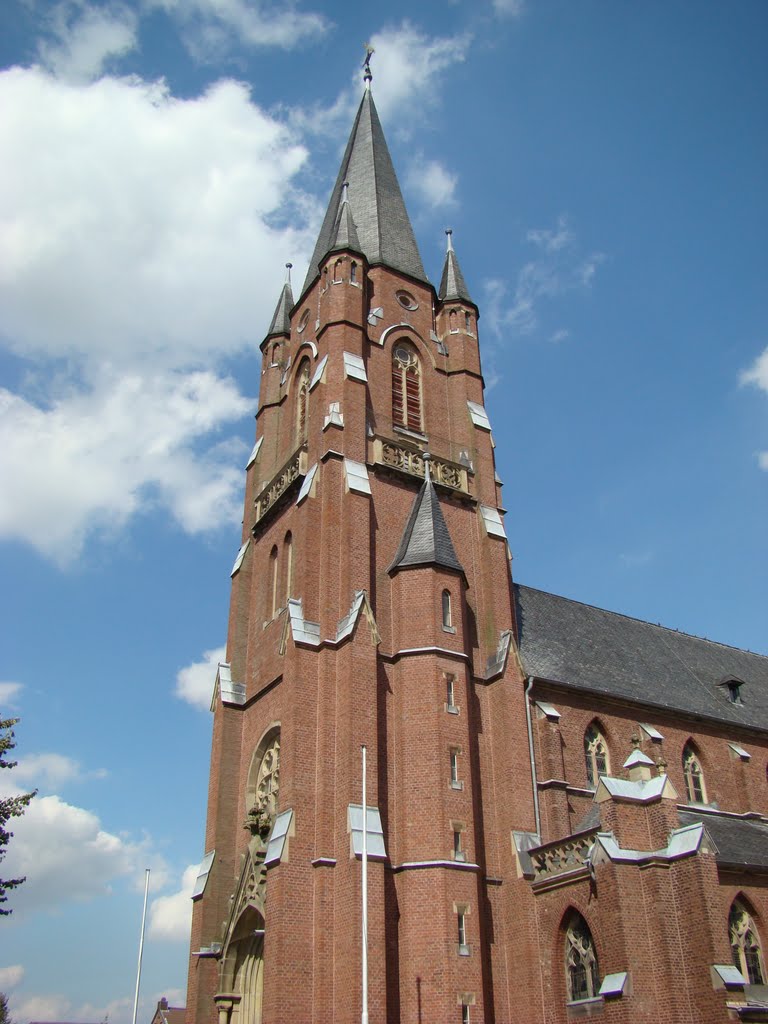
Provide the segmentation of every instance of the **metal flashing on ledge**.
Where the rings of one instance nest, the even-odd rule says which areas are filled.
[[[219,663],[214,688],[211,704],[211,711],[215,710],[216,699],[217,695],[223,704],[242,706],[246,701],[246,689],[245,684],[233,681],[231,675],[231,667],[229,663]]]

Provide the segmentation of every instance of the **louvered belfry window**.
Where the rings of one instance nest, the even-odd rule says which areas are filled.
[[[409,344],[401,342],[394,346],[392,368],[392,416],[394,425],[402,427],[419,433],[423,432],[422,393],[420,362],[414,348]]]

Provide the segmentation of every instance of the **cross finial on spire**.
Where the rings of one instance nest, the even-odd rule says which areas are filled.
[[[291,270],[293,265],[290,261],[285,264],[286,272],[286,283],[291,285]]]
[[[375,51],[367,41],[364,45],[366,53],[365,61],[363,65],[365,88],[369,90],[372,79],[372,74],[370,66],[370,60]]]
[[[449,252],[453,251],[452,238],[453,228],[448,228],[444,230],[447,237],[447,251]]]

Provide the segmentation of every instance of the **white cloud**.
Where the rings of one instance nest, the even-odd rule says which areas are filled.
[[[42,64],[60,77],[75,81],[83,81],[98,77],[111,57],[123,56],[135,48],[137,41],[137,15],[121,3],[105,7],[90,6],[82,0],[63,0],[51,9],[46,20],[51,39],[42,40],[38,47],[38,55]]]
[[[422,160],[412,165],[408,173],[407,180],[410,187],[425,204],[432,208],[452,206],[456,206],[455,192],[458,182],[458,176],[450,172],[437,160]]]
[[[23,684],[16,682],[4,681],[0,683],[0,707],[13,709],[17,707],[16,700],[23,688]],[[3,713],[0,713],[1,718]]]
[[[766,347],[750,368],[742,372],[740,376],[740,384],[745,385],[753,385],[768,394],[768,347]],[[758,465],[762,469],[768,471],[768,451],[757,452]]]
[[[101,358],[134,365],[149,356],[155,364],[186,365],[260,341],[279,291],[285,257],[298,265],[312,248],[315,210],[292,182],[307,156],[292,132],[252,103],[246,85],[221,80],[198,99],[176,100],[163,84],[105,78],[88,85],[67,85],[38,69],[13,68],[0,74],[0,150],[14,153],[14,160],[0,162],[0,300],[5,344],[21,356]]]
[[[194,533],[240,519],[241,471],[228,452],[214,445],[200,450],[199,442],[224,425],[244,415],[251,407],[232,381],[209,373],[160,373],[148,378],[136,373],[101,380],[92,390],[58,398],[50,408],[42,408],[0,388],[0,431],[6,439],[0,457],[0,535],[24,541],[62,565],[77,557],[89,531],[119,529],[146,504],[157,503],[167,509],[187,532]],[[58,514],[51,519],[46,510],[53,500]]]
[[[66,1019],[71,1006],[70,1000],[61,995],[34,995],[19,999],[14,999],[11,1004],[11,1017],[21,1021],[61,1021]]]
[[[158,897],[152,901],[149,912],[148,936],[152,938],[170,941],[189,941],[192,913],[192,893],[199,869],[199,864],[188,865],[184,872],[180,889],[172,894]]]
[[[102,769],[91,772],[84,772],[79,762],[67,756],[51,752],[47,753],[31,754],[19,760],[14,770],[14,781],[26,788],[36,788],[44,791],[57,789],[68,783],[78,782],[91,778],[105,778],[106,772]]]
[[[75,1020],[108,1021],[112,1024],[127,1024],[131,1020],[133,1000],[130,996],[115,999],[104,1005],[98,1006],[88,1002],[77,1005],[69,998],[60,994],[36,994],[25,996],[17,995],[10,1000],[11,1017],[18,1021]],[[147,1020],[154,1010],[143,997],[138,1005],[142,1016]]]
[[[3,863],[4,877],[26,877],[27,881],[13,893],[14,916],[37,910],[54,910],[67,903],[88,901],[109,892],[114,881],[125,876],[135,877],[137,886],[143,883],[143,868],[148,862],[152,868],[153,887],[162,887],[167,877],[167,868],[163,859],[152,852],[149,840],[138,842],[105,831],[95,813],[66,803],[57,796],[39,796],[33,799],[22,816],[12,821],[14,837]],[[36,1019],[46,1019],[41,1013]]]
[[[741,384],[752,384],[764,391],[768,393],[768,347],[757,358],[751,367],[741,373],[740,378]]]
[[[605,255],[596,251],[585,256],[580,252],[578,242],[565,217],[561,216],[554,228],[533,228],[526,233],[526,241],[537,249],[535,257],[524,264],[519,272],[512,295],[507,282],[494,278],[485,283],[486,302],[484,308],[485,318],[492,332],[499,335],[504,329],[516,334],[530,334],[539,327],[542,305],[569,291],[589,289],[597,269]],[[560,327],[550,337],[559,342],[569,335],[567,329]]]
[[[214,684],[219,662],[223,662],[225,658],[225,647],[218,648],[205,651],[201,661],[193,663],[179,671],[176,678],[175,695],[198,709],[205,711],[209,710]]]
[[[493,0],[493,6],[495,13],[501,16],[517,17],[521,16],[524,10],[525,6],[524,0]]]
[[[201,60],[211,61],[221,57],[235,44],[259,48],[274,46],[289,50],[325,34],[331,28],[328,20],[319,13],[298,11],[294,3],[267,4],[260,0],[147,0],[148,6],[160,7],[179,21],[183,27],[185,42],[192,55]]]
[[[22,965],[11,965],[13,966],[0,967],[0,991],[6,992],[20,983],[24,977],[25,969]]]

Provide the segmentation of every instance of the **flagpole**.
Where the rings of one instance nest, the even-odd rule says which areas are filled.
[[[148,893],[150,874],[150,868],[145,868],[145,886],[141,929],[139,947],[137,972],[132,1024],[136,1024],[137,1017],[142,961],[145,927],[147,904]]]
[[[362,1005],[361,1024],[368,1024],[368,959],[367,936],[367,801],[366,772],[366,746],[362,744],[362,794],[363,816],[362,847]]]

